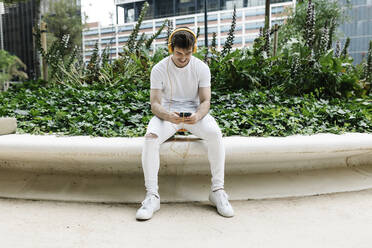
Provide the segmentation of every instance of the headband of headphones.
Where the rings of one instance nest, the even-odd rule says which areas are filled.
[[[171,34],[168,40],[168,49],[169,53],[172,53],[173,52],[172,45],[172,38],[174,35],[176,33],[180,31],[186,31],[190,33],[194,36],[195,42],[193,49],[193,53],[195,53],[197,50],[197,38],[195,34],[191,29],[187,28],[176,28]]]

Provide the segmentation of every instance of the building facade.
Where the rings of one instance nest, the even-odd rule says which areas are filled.
[[[363,58],[366,58],[368,50],[369,45],[369,41],[372,40],[372,0],[350,0],[351,5],[351,9],[347,9],[347,13],[350,17],[350,21],[347,22],[340,26],[340,31],[344,34],[341,40],[342,44],[344,44],[347,37],[351,37],[350,38],[349,54],[354,58],[354,63],[358,64],[362,62]],[[342,0],[341,2],[346,5],[346,0]]]
[[[208,0],[208,36],[209,46],[211,43],[214,31],[217,36],[217,49],[221,49],[226,41],[227,36],[231,25],[234,5],[236,5],[236,22],[234,47],[243,47],[252,45],[253,41],[259,34],[259,28],[264,26],[265,16],[265,0]],[[161,0],[163,1],[150,0],[148,2],[150,6],[145,19],[142,23],[139,34],[144,33],[149,37],[158,30],[166,19],[170,20],[174,27],[187,26],[195,32],[200,28],[200,35],[198,39],[198,46],[204,46],[204,0]],[[137,20],[144,1],[116,0],[117,8],[124,8],[124,16],[119,17],[124,19],[124,24],[103,27],[96,23],[92,23],[88,28],[83,31],[83,48],[85,61],[89,60],[96,42],[100,51],[108,47],[111,58],[115,59],[122,50],[122,46],[127,42]],[[293,8],[295,4],[295,0],[272,0],[270,7],[270,25],[279,24],[283,23],[286,18],[287,8]],[[165,47],[167,43],[166,39],[168,30],[164,30],[153,43],[151,49],[155,49],[159,47]]]

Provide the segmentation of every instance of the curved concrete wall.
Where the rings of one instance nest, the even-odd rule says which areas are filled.
[[[286,137],[242,137],[238,136],[224,137],[224,141],[226,152],[226,159],[225,174],[231,174],[264,173],[286,171],[293,171],[337,167],[372,166],[372,134],[348,133],[343,135],[321,134],[306,136],[298,135]],[[112,138],[81,136],[62,136],[48,135],[44,136],[24,134],[11,134],[0,136],[0,168],[8,168],[54,172],[72,172],[120,174],[142,174],[141,157],[143,138]],[[204,141],[196,139],[193,135],[188,138],[182,137],[168,141],[161,145],[161,164],[160,175],[206,175],[210,173],[206,146]]]
[[[17,122],[16,118],[8,117],[0,117],[0,135],[4,135],[14,133],[16,133],[17,123]]]

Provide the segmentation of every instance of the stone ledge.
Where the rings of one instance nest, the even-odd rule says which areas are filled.
[[[16,118],[6,117],[0,117],[0,135],[4,135],[16,133],[17,126],[17,122]]]
[[[226,151],[226,158],[225,175],[237,175],[257,173],[272,173],[288,171],[298,171],[342,167],[372,166],[372,134],[364,133],[347,133],[342,135],[326,134],[319,134],[308,136],[297,135],[285,137],[245,137],[235,136],[223,138]],[[0,136],[0,168],[7,169],[18,169],[51,173],[59,172],[74,173],[143,175],[141,164],[141,157],[143,138],[108,138],[100,137],[92,138],[88,136],[68,136],[16,134]],[[209,175],[210,171],[207,156],[207,149],[203,140],[198,140],[192,137],[178,137],[162,144],[160,152],[161,162],[160,175]]]

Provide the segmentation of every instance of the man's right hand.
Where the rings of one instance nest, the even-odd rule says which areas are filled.
[[[183,118],[179,116],[180,115],[176,112],[173,112],[169,114],[169,116],[168,121],[175,124],[178,124],[182,122]]]

